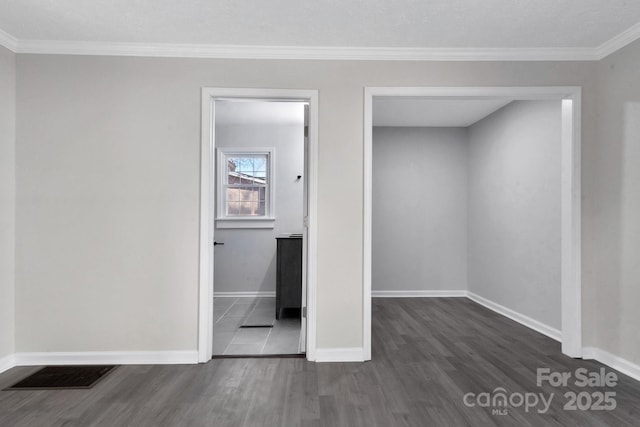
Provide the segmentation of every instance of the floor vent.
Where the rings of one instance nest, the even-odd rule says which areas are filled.
[[[111,365],[101,365],[99,366],[47,366],[28,376],[5,390],[45,390],[68,389],[87,389],[92,387],[96,384],[117,366]]]

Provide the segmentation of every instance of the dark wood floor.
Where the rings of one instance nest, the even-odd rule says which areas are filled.
[[[558,372],[573,372],[581,366],[596,372],[602,365],[594,362],[570,359],[562,355],[558,343],[463,298],[434,299],[373,299],[373,361],[365,363],[310,363],[302,359],[234,359],[216,360],[204,365],[121,366],[91,390],[36,391],[0,391],[0,426],[383,426],[604,426],[640,426],[640,383],[619,373],[619,386],[605,391],[616,391],[617,408],[612,411],[563,411],[565,391],[604,391],[591,388],[536,386],[536,369],[546,367]],[[534,408],[527,413],[523,408],[508,408],[508,415],[492,415],[491,408],[467,407],[462,400],[466,393],[491,392],[499,386],[508,392],[556,394],[548,413],[539,415]],[[0,389],[18,380],[36,368],[14,368],[0,376]]]

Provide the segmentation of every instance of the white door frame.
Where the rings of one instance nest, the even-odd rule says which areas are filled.
[[[364,94],[364,192],[363,281],[363,340],[365,360],[371,360],[371,296],[372,274],[372,130],[373,98],[389,96],[414,96],[455,99],[500,98],[515,100],[562,100],[561,197],[561,310],[562,352],[571,357],[577,358],[582,357],[581,246],[581,87],[366,87]]]
[[[198,362],[205,363],[212,359],[213,347],[213,284],[214,253],[213,249],[214,229],[214,185],[215,169],[214,100],[223,98],[293,101],[304,101],[309,103],[308,162],[307,179],[308,190],[307,267],[306,271],[307,293],[307,313],[306,356],[308,360],[315,360],[316,346],[316,294],[317,272],[317,174],[318,152],[318,90],[312,90],[229,88],[220,88],[204,87],[202,92],[200,206],[199,290],[198,331]]]

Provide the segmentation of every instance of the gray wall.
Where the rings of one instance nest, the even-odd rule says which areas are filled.
[[[304,180],[297,180],[297,175],[304,175],[304,122],[302,113],[299,123],[270,123],[216,124],[216,147],[275,147],[275,225],[273,229],[215,229],[215,240],[225,242],[225,246],[217,246],[215,250],[215,292],[275,292],[276,268],[276,236],[285,233],[303,233],[303,198]],[[303,109],[303,105],[299,103],[298,108]]]
[[[373,182],[372,290],[396,291],[419,290],[465,290],[467,285],[467,131],[462,128],[440,128],[374,127],[373,134]]]
[[[363,110],[364,86],[514,86],[583,85],[583,139],[586,177],[593,173],[593,164],[599,162],[595,133],[595,62],[462,62],[225,60],[42,55],[17,55],[16,246],[16,351],[194,350],[197,345],[199,214],[200,100],[202,86],[319,89],[319,114],[317,340],[318,348],[350,348],[362,346]],[[601,197],[587,181],[583,187],[585,198]],[[584,245],[590,245],[597,230],[585,226]],[[602,283],[586,274],[584,287],[591,290]],[[583,313],[588,320],[600,314],[588,309]],[[593,343],[592,332],[587,330],[585,344]]]
[[[389,291],[467,290],[555,328],[560,328],[560,168],[561,118],[560,101],[514,102],[468,128],[373,128],[373,291]]]
[[[640,311],[637,306],[640,301],[640,83],[640,42],[636,42],[609,56],[598,64],[598,142],[590,156],[585,156],[583,179],[593,191],[587,194],[583,227],[593,232],[593,240],[583,247],[584,279],[587,284],[583,299],[587,305],[587,311],[595,315],[588,317],[584,326],[585,332],[592,334],[595,346],[640,365]]]
[[[516,101],[469,127],[469,231],[468,288],[474,293],[557,329],[561,328],[560,305],[560,201],[561,101]]]
[[[15,55],[0,45],[0,359],[14,352],[15,313],[14,294],[15,277],[14,273],[15,263],[15,88]]]

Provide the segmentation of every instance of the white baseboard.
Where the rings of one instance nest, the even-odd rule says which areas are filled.
[[[317,348],[314,355],[315,357],[315,362],[364,362],[364,350],[361,346],[356,348]]]
[[[466,297],[479,304],[489,309],[524,325],[557,341],[561,341],[562,334],[560,330],[551,327],[527,316],[466,290],[408,290],[402,291],[372,290],[372,298],[417,298],[458,297]]]
[[[473,301],[489,309],[498,313],[534,330],[555,340],[561,342],[562,338],[562,334],[560,330],[551,327],[527,316],[494,302],[480,296],[471,292],[467,291],[467,297]]]
[[[399,291],[377,290],[372,290],[372,297],[377,298],[413,298],[420,297],[418,298],[427,297],[467,297],[467,290],[407,290]]]
[[[270,297],[275,298],[276,294],[275,291],[268,291],[264,292],[214,292],[214,298],[219,297],[227,297],[231,298],[246,297],[254,297],[252,298],[261,297]]]
[[[592,347],[585,347],[583,350],[583,359],[591,359],[596,360],[633,378],[638,381],[640,381],[640,365],[634,363],[601,349]]]
[[[15,358],[14,354],[10,354],[1,358],[0,359],[0,373],[4,372],[10,369],[15,366]]]
[[[133,364],[193,364],[198,363],[198,355],[197,351],[125,351],[121,352],[113,351],[107,351],[105,352],[40,352],[18,353],[14,354],[14,366],[51,365],[73,365],[110,364],[122,365]]]

